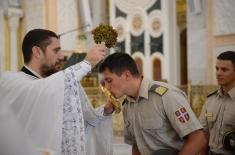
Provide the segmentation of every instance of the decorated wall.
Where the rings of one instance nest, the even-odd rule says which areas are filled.
[[[111,0],[110,8],[111,20],[112,25],[117,29],[118,33],[118,41],[117,48],[114,49],[114,52],[124,52],[130,54],[134,58],[136,62],[140,72],[146,77],[156,80],[166,80],[177,84],[177,75],[172,75],[175,73],[170,70],[175,70],[169,66],[171,66],[171,62],[169,54],[170,48],[174,49],[171,56],[175,56],[174,55],[177,50],[174,48],[174,41],[170,41],[175,37],[174,33],[170,34],[174,27],[176,27],[176,23],[170,25],[169,20],[170,20],[169,16],[172,12],[174,16],[175,14],[174,10],[170,11],[170,9],[168,6],[168,1],[156,0]],[[175,18],[173,15],[173,21],[174,23]],[[167,29],[170,28],[171,30]]]

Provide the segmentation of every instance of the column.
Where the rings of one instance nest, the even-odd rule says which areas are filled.
[[[91,31],[94,27],[93,18],[92,20],[91,13],[91,9],[92,9],[90,5],[90,1],[88,0],[80,0],[79,3],[79,7],[81,20],[78,21],[82,21],[81,22],[80,26],[85,26],[85,28],[83,29],[85,33],[87,38],[86,41],[85,49],[83,50],[88,51],[89,47],[93,46],[94,44],[93,37],[91,33]],[[97,0],[93,1],[95,2],[91,2],[93,3],[97,3]],[[98,9],[100,8],[96,8],[96,10]]]
[[[93,25],[90,8],[90,4],[88,0],[80,0],[79,3],[79,9],[81,9],[81,15],[83,22],[82,20],[83,25],[81,26],[87,26],[85,27],[85,31],[89,32],[92,28],[93,26]]]
[[[108,4],[106,4],[106,0],[97,0],[90,2],[91,6],[91,10],[93,17],[92,15],[93,19],[92,17],[93,26],[95,27],[102,23],[103,24],[108,22],[108,19],[109,17],[107,13],[107,7],[109,6],[105,6]]]
[[[4,71],[5,55],[5,51],[4,36],[4,12],[2,8],[0,8],[0,74],[1,76],[1,72]]]
[[[18,63],[17,40],[17,32],[19,24],[19,20],[23,15],[23,11],[21,10],[23,9],[10,7],[9,9],[8,7],[7,13],[9,25],[10,37],[10,56],[11,70],[14,71],[18,70]]]

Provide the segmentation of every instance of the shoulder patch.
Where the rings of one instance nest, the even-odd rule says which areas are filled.
[[[212,92],[208,95],[207,94],[207,98],[211,96],[212,96],[218,92],[218,90],[216,90]]]
[[[151,86],[150,90],[160,95],[161,96],[162,96],[166,93],[168,89],[165,87],[155,84]]]

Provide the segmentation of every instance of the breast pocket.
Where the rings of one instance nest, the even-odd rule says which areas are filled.
[[[208,125],[210,129],[213,128],[214,124],[215,126],[216,117],[216,113],[212,113],[208,112],[207,114],[206,112],[206,116],[208,124]]]
[[[207,120],[208,124],[208,125],[210,129],[214,127],[218,118],[220,112],[221,106],[221,104],[216,105],[214,104],[208,104],[206,107],[206,111],[205,116]],[[213,103],[217,101],[211,101]]]
[[[144,134],[152,137],[155,137],[161,133],[164,132],[163,125],[163,121],[161,119],[157,118],[153,119],[153,118],[149,119],[144,119],[141,124],[142,124],[142,129]]]
[[[150,118],[152,119],[144,119],[142,122],[142,127],[145,129],[161,129],[163,122],[162,124],[162,120],[158,119],[156,119]]]

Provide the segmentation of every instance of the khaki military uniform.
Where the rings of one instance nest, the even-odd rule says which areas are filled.
[[[208,131],[210,135],[209,146],[210,146],[210,150],[215,153],[226,154],[232,154],[232,152],[228,152],[230,151],[224,149],[222,143],[224,134],[229,131],[235,131],[235,87],[229,91],[227,95],[223,94],[221,89],[220,89],[209,95],[205,103],[200,116],[200,121],[206,131]]]
[[[180,150],[184,142],[183,137],[198,129],[202,129],[202,127],[195,115],[191,109],[186,97],[182,91],[174,87],[164,83],[154,81],[150,81],[144,78],[141,85],[139,93],[139,97],[135,100],[127,96],[123,106],[124,124],[124,139],[126,143],[132,145],[137,144],[139,150],[142,155],[150,155],[154,151],[161,149],[175,149]]]

